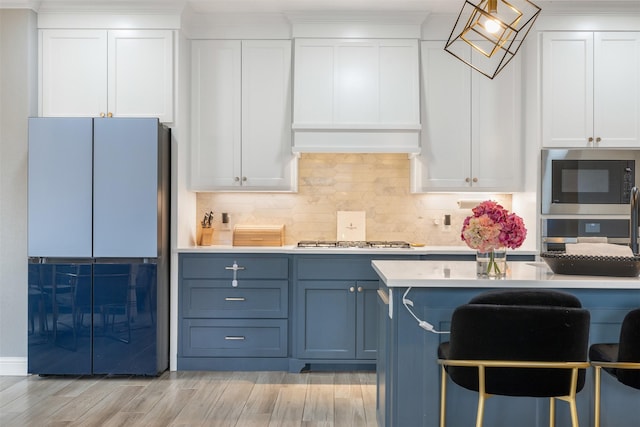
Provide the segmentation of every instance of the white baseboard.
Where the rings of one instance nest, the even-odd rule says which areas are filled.
[[[0,357],[0,376],[27,376],[27,357]]]

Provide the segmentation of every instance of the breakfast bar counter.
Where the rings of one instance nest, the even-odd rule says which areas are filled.
[[[471,261],[372,260],[372,265],[379,277],[379,309],[377,375],[377,413],[379,426],[438,426],[440,371],[437,362],[437,348],[440,342],[448,341],[448,330],[452,313],[456,307],[466,303],[476,294],[492,289],[517,288],[551,288],[574,294],[591,313],[590,343],[618,341],[622,320],[627,312],[640,306],[640,279],[635,277],[578,276],[554,274],[544,262],[509,262],[506,278],[500,279],[478,278],[476,272],[476,263]],[[497,396],[488,400],[485,409],[485,426],[548,426],[548,399],[520,398]],[[640,417],[640,395],[638,391],[620,384],[609,375],[603,375],[601,426],[634,427]],[[448,426],[474,426],[478,394],[451,384],[448,388]],[[580,426],[594,425],[593,402],[593,373],[589,370],[585,387],[577,396]],[[568,406],[560,401],[556,406],[556,426],[567,426],[571,424]],[[433,331],[428,331],[419,326],[419,320],[432,326]]]
[[[481,278],[476,275],[476,263],[465,261],[405,261],[401,262],[380,260],[373,260],[372,265],[386,286],[392,288],[398,287],[457,288],[471,287],[476,288],[530,288],[597,289],[640,289],[640,277],[584,276],[554,274],[544,262],[509,262],[506,277],[501,279],[489,278]]]

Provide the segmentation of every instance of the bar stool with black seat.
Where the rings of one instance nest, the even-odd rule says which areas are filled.
[[[576,395],[584,386],[586,368],[590,366],[587,361],[590,315],[574,295],[554,290],[523,290],[490,291],[477,295],[466,304],[456,308],[452,316],[450,341],[441,343],[438,349],[438,362],[442,367],[441,389],[440,426],[446,426],[446,391],[447,375],[455,383],[467,389],[478,392],[478,402],[476,426],[482,426],[486,399],[494,395],[540,397],[550,398],[550,427],[555,424],[555,399],[566,401],[570,404],[572,426],[578,427]]]
[[[622,324],[618,343],[602,343],[592,344],[589,350],[589,357],[594,368],[595,396],[594,408],[595,412],[595,427],[600,427],[601,373],[602,368],[622,383],[633,388],[640,390],[640,307],[626,314]]]

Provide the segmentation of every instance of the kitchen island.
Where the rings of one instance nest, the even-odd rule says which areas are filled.
[[[466,303],[475,295],[490,289],[513,288],[548,288],[561,290],[576,295],[591,314],[590,342],[617,342],[623,316],[633,308],[640,307],[640,278],[632,278],[556,275],[542,262],[510,262],[507,277],[499,280],[477,278],[475,262],[463,261],[401,261],[373,260],[372,265],[379,277],[379,307],[377,375],[378,426],[439,426],[439,403],[440,369],[437,363],[437,348],[440,342],[447,341],[451,315],[456,307]],[[494,427],[505,426],[548,426],[548,399],[518,398],[496,396],[488,401],[485,410],[485,425]],[[640,417],[640,392],[619,383],[606,373],[602,378],[603,382],[601,426],[634,427]],[[449,398],[447,420],[450,426],[474,426],[478,394],[452,384],[447,390]],[[593,425],[593,375],[589,369],[586,386],[577,396],[580,425]],[[569,406],[560,401],[556,406],[556,426],[570,426]],[[429,332],[421,328],[409,309],[421,320],[428,321],[438,333]]]

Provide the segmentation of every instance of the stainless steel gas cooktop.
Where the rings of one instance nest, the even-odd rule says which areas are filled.
[[[297,246],[301,248],[410,248],[410,244],[408,242],[400,241],[312,241],[308,240],[298,242]]]

